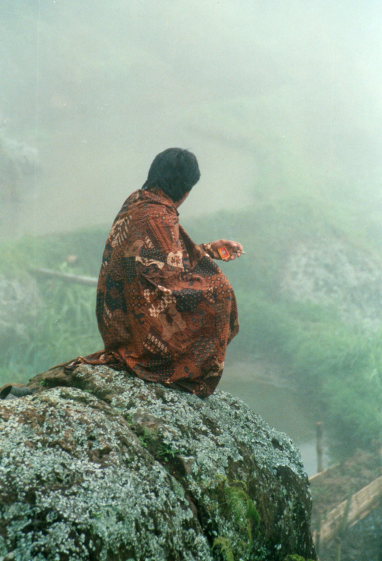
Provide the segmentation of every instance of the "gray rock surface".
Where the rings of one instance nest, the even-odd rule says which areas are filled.
[[[36,393],[16,399],[0,401],[0,561],[206,561],[230,559],[237,561],[283,561],[289,553],[314,558],[309,526],[311,502],[307,479],[298,452],[288,437],[272,429],[240,400],[220,391],[205,399],[156,384],[146,382],[109,368],[82,365],[69,375],[61,368],[55,368],[34,378],[29,385]]]
[[[41,298],[35,281],[28,276],[24,275],[23,279],[7,278],[0,275],[0,348],[5,349],[9,341],[15,338],[26,338],[28,331],[28,325],[36,316],[37,312],[41,306]]]
[[[37,190],[37,179],[40,169],[38,151],[25,143],[12,139],[8,137],[4,128],[0,127],[0,207],[2,211],[2,219],[0,223],[0,233],[1,237],[9,238],[23,233],[24,226],[21,218],[22,212],[26,207]]]
[[[335,239],[329,239],[307,243],[303,242],[292,249],[286,263],[281,282],[281,290],[297,301],[305,301],[332,306],[346,322],[357,324],[371,331],[376,331],[382,328],[382,264],[380,258],[375,255]]]

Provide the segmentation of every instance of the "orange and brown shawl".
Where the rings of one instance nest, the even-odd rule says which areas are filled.
[[[199,246],[194,243],[179,223],[177,210],[172,200],[159,190],[154,191],[138,190],[126,200],[115,220],[106,243],[98,282],[96,311],[99,329],[105,345],[105,351],[80,358],[80,362],[95,364],[104,363],[131,371],[140,378],[173,386],[205,397],[213,393],[222,375],[227,345],[239,330],[235,296],[231,284],[210,256],[214,254],[208,244]]]

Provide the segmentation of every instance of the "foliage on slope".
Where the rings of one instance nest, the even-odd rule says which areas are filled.
[[[286,198],[282,200],[265,201],[241,212],[208,215],[184,224],[197,242],[221,238],[236,239],[244,243],[247,253],[238,261],[222,265],[234,285],[238,299],[241,324],[241,332],[231,345],[231,356],[250,361],[254,357],[279,362],[284,372],[310,399],[313,407],[319,408],[334,428],[339,440],[356,445],[368,445],[379,437],[381,428],[379,405],[382,399],[382,349],[379,332],[369,332],[356,322],[343,321],[335,302],[298,301],[280,288],[287,258],[301,241],[319,243],[325,248],[334,240],[340,240],[350,248],[378,258],[378,247],[371,248],[368,237],[354,232],[351,214],[340,215],[316,200]],[[39,288],[43,297],[34,319],[17,339],[3,338],[1,381],[6,382],[9,378],[23,380],[36,372],[78,355],[93,352],[103,347],[95,323],[95,289],[47,280],[39,280]],[[40,238],[26,238],[4,248],[0,273],[21,278],[29,266],[42,266],[97,276],[107,229],[94,229]],[[70,253],[78,256],[77,263],[70,265],[65,259]]]
[[[281,289],[288,259],[302,241],[306,244],[319,244],[325,249],[340,240],[350,254],[362,255],[367,264],[371,261],[379,274],[381,262],[378,245],[372,246],[366,231],[355,230],[353,226],[358,217],[347,209],[343,212],[316,199],[286,198],[266,202],[234,215],[226,213],[198,220],[197,224],[191,224],[191,233],[200,241],[209,235],[210,239],[227,238],[242,241],[247,252],[240,260],[223,265],[235,288],[238,295],[241,333],[232,344],[231,352],[241,360],[255,356],[265,360],[270,357],[281,365],[284,372],[309,398],[311,402],[326,418],[339,442],[343,442],[343,449],[337,448],[338,455],[358,445],[368,445],[379,440],[382,427],[380,409],[382,398],[382,349],[380,331],[368,331],[356,318],[345,320],[340,313],[338,295],[323,302],[298,298]],[[365,263],[361,260],[353,266],[362,268]],[[343,276],[337,283],[345,285]],[[337,263],[330,263],[331,268]]]

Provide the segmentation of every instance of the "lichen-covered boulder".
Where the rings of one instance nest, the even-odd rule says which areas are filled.
[[[231,559],[238,561],[283,561],[289,554],[314,558],[310,531],[310,497],[307,480],[299,456],[290,439],[269,427],[241,401],[224,392],[217,392],[206,399],[151,383],[108,368],[82,365],[68,375],[59,367],[36,377],[30,382],[33,395],[0,401],[0,561],[207,561]]]

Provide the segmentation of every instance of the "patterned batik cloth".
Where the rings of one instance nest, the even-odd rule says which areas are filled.
[[[96,311],[99,329],[105,345],[105,350],[86,357],[80,357],[71,363],[72,368],[80,362],[92,364],[108,364],[115,368],[124,368],[142,379],[180,388],[203,397],[213,393],[222,375],[227,345],[239,330],[236,301],[231,284],[212,258],[219,258],[209,244],[196,245],[180,225],[178,218],[179,214],[172,200],[161,191],[138,190],[127,199],[116,218],[106,243],[98,282]]]

